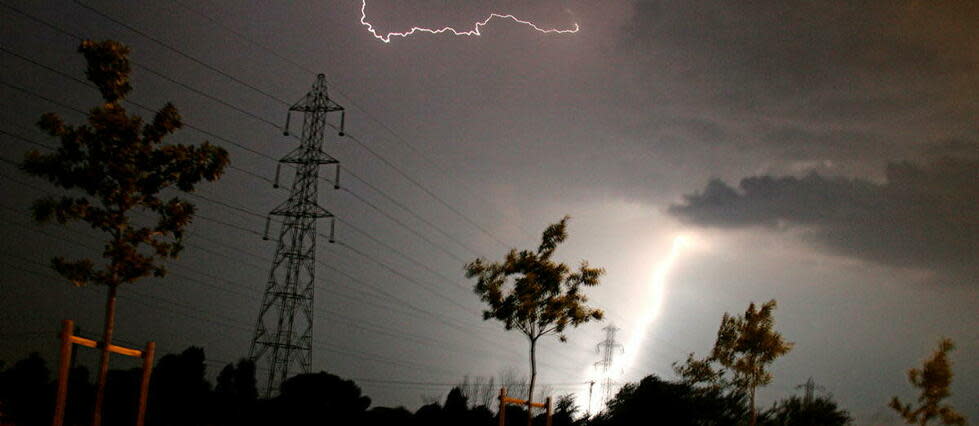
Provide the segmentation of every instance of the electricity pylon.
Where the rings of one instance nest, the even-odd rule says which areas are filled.
[[[328,98],[326,79],[323,74],[319,74],[310,92],[288,109],[284,134],[289,136],[289,122],[293,111],[304,114],[300,146],[281,159],[277,167],[274,187],[278,187],[279,174],[282,163],[294,165],[296,171],[288,199],[272,210],[267,218],[263,240],[267,239],[272,216],[282,217],[275,252],[248,356],[257,365],[264,359],[266,363],[265,397],[270,398],[288,376],[292,365],[296,364],[301,372],[309,372],[311,363],[315,273],[316,223],[319,218],[331,218],[330,242],[333,242],[333,215],[317,203],[319,166],[334,164],[339,178],[339,161],[323,152],[322,147],[329,113],[341,112],[339,135],[343,137],[344,108]]]
[[[620,329],[611,324],[603,328],[606,333],[605,339],[596,346],[596,351],[603,354],[603,359],[595,363],[596,368],[601,366],[604,378],[602,385],[604,401],[606,403],[610,400],[613,384],[609,371],[614,361],[614,357],[617,351],[624,352],[624,347],[616,342],[616,334]]]

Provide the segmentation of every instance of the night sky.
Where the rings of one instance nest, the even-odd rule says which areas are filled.
[[[477,257],[499,260],[509,248],[534,248],[544,227],[569,214],[569,239],[556,256],[572,265],[583,259],[608,271],[600,286],[590,291],[592,304],[608,311],[608,320],[568,332],[569,342],[546,341],[539,351],[540,382],[557,393],[586,395],[604,325],[615,323],[625,350],[614,380],[632,382],[652,373],[672,379],[671,363],[710,350],[723,312],[742,313],[749,303],[777,299],[776,327],[796,348],[774,364],[775,382],[759,392],[759,407],[795,392],[810,376],[854,415],[858,424],[893,424],[889,397],[913,398],[905,373],[931,352],[942,335],[956,341],[952,403],[973,421],[979,418],[979,277],[979,4],[971,1],[733,2],[622,1],[368,1],[367,18],[379,33],[408,31],[412,26],[470,28],[493,12],[509,13],[544,28],[581,28],[575,34],[545,34],[510,20],[492,19],[477,37],[421,33],[383,43],[361,25],[361,1],[2,1],[0,192],[0,358],[11,362],[35,350],[54,360],[60,319],[73,318],[89,336],[100,330],[104,288],[73,288],[46,267],[51,256],[83,256],[102,247],[99,237],[83,226],[34,225],[27,212],[31,201],[55,189],[14,167],[35,144],[54,144],[33,126],[43,112],[55,112],[75,124],[100,98],[86,85],[76,36],[122,41],[133,49],[132,101],[154,109],[173,101],[189,126],[170,139],[183,143],[210,141],[229,150],[233,169],[189,198],[199,209],[184,250],[166,279],[149,279],[120,289],[117,340],[135,345],[154,339],[166,353],[203,345],[212,375],[228,362],[246,356],[275,245],[261,239],[265,214],[288,196],[271,185],[277,160],[298,144],[281,133],[287,107],[308,91],[317,73],[326,73],[333,99],[347,108],[348,139],[329,134],[324,149],[342,162],[341,191],[321,184],[319,203],[337,216],[337,245],[319,239],[313,368],[357,380],[376,405],[416,407],[468,377],[528,371],[525,338],[479,318],[481,306],[462,265]],[[136,367],[135,361],[113,358],[113,368]],[[94,364],[93,350],[82,361]]]

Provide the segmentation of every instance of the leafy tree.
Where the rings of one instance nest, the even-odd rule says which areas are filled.
[[[623,386],[613,399],[609,401],[607,409],[595,417],[588,425],[593,426],[627,426],[645,424],[661,424],[675,426],[692,425],[737,425],[747,411],[743,395],[736,393],[727,393],[715,388],[699,387],[687,382],[667,382],[652,374],[642,379],[639,383],[630,383]]]
[[[836,402],[827,396],[821,396],[808,400],[795,395],[774,404],[772,408],[763,414],[764,420],[761,424],[768,426],[841,426],[850,424],[852,419],[847,411],[839,408]]]
[[[386,407],[373,407],[366,414],[364,425],[369,426],[407,425],[413,425],[413,414],[403,407],[390,408]]]
[[[602,311],[586,306],[587,298],[581,291],[582,286],[594,286],[599,284],[599,278],[605,271],[600,268],[592,268],[583,260],[577,271],[572,272],[570,267],[562,263],[555,262],[551,258],[557,246],[567,238],[566,224],[570,217],[565,216],[560,222],[551,225],[543,232],[541,242],[536,251],[512,249],[501,262],[489,263],[480,258],[466,265],[466,278],[477,278],[475,289],[481,300],[489,304],[489,309],[483,311],[484,320],[495,319],[503,322],[507,330],[516,328],[528,338],[530,345],[530,365],[531,375],[528,393],[528,400],[532,398],[536,377],[536,343],[543,336],[557,334],[562,342],[567,341],[563,332],[568,325],[575,327],[592,319],[599,320],[603,317]],[[528,426],[533,421],[529,417]]]
[[[159,359],[152,377],[148,410],[150,424],[164,426],[188,425],[201,424],[206,421],[211,386],[206,377],[206,358],[203,348],[190,346],[179,354],[168,354]]]
[[[108,372],[105,396],[105,406],[111,407],[104,412],[102,422],[104,426],[127,426],[132,425],[137,415],[137,410],[142,372],[140,368],[130,368],[128,369],[113,369]],[[171,418],[192,419],[181,410],[177,412],[163,412]],[[159,424],[150,418],[149,424]],[[187,422],[187,426],[200,423]],[[156,416],[160,417],[161,413],[157,410]],[[171,425],[182,424],[170,422]]]
[[[50,385],[50,372],[45,361],[38,353],[34,352],[24,359],[18,361],[8,368],[0,373],[0,410],[4,416],[8,416],[13,424],[30,426],[50,424],[51,420],[53,390]]]
[[[86,40],[77,48],[87,61],[86,77],[99,89],[104,102],[90,110],[86,124],[70,126],[55,114],[49,112],[41,117],[38,126],[48,134],[59,139],[60,145],[54,153],[28,152],[21,166],[26,173],[42,178],[68,191],[68,195],[37,200],[32,207],[35,219],[42,222],[53,219],[61,223],[81,221],[108,235],[108,241],[101,255],[103,262],[98,265],[91,259],[67,260],[58,256],[52,260],[53,269],[77,287],[91,283],[107,286],[102,352],[99,366],[92,426],[100,426],[109,355],[108,345],[112,343],[117,287],[151,275],[162,277],[166,271],[161,261],[179,256],[184,228],[190,223],[194,210],[193,205],[177,197],[167,199],[162,193],[170,188],[190,192],[202,180],[213,181],[220,177],[228,162],[227,151],[206,142],[198,146],[163,144],[163,139],[181,127],[181,119],[175,107],[168,103],[156,113],[152,122],[146,123],[138,116],[129,114],[121,103],[132,89],[129,80],[128,47],[114,41],[95,42]],[[157,219],[139,223],[132,218],[136,211],[153,213]]]
[[[757,410],[755,406],[755,394],[757,387],[769,384],[772,380],[772,375],[765,367],[779,357],[790,351],[793,344],[783,340],[781,334],[773,330],[774,324],[773,312],[776,307],[776,300],[771,300],[758,308],[752,302],[742,316],[734,317],[727,313],[723,315],[715,343],[710,356],[703,360],[696,360],[691,353],[685,365],[674,365],[674,369],[690,383],[705,383],[714,388],[732,387],[745,393],[749,398],[749,425],[754,426],[757,421]],[[719,363],[720,369],[714,366]]]
[[[950,387],[953,375],[951,368],[951,362],[948,358],[948,353],[956,348],[951,339],[943,338],[939,343],[938,347],[931,357],[924,362],[923,369],[912,368],[908,373],[908,379],[914,387],[920,389],[921,394],[918,398],[919,406],[915,407],[908,403],[902,403],[895,395],[889,406],[899,413],[908,424],[927,425],[930,420],[936,419],[945,425],[962,425],[967,424],[965,418],[949,405],[941,402],[950,395]]]
[[[305,425],[318,424],[354,425],[360,424],[366,416],[366,411],[371,403],[371,398],[362,395],[360,387],[350,380],[344,380],[337,376],[322,372],[300,374],[289,378],[282,383],[279,396],[274,399],[266,414],[270,416],[257,424]]]
[[[575,415],[579,409],[576,403],[575,396],[574,394],[565,394],[557,398],[553,415],[553,421],[552,426],[572,426],[579,423],[575,421]]]
[[[245,424],[257,400],[257,385],[255,373],[255,363],[247,359],[241,359],[235,364],[228,363],[217,376],[214,392],[216,401],[219,424],[238,425]]]

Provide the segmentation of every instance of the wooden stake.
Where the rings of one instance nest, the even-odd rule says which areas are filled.
[[[499,426],[505,426],[505,418],[507,399],[507,391],[505,387],[501,387],[499,398]]]
[[[548,426],[552,426],[552,413],[553,415],[552,406],[552,399],[549,395],[546,400],[546,420],[545,425]]]
[[[62,426],[64,418],[69,375],[72,355],[72,341],[74,325],[72,320],[63,320],[62,325],[62,330],[60,334],[61,341],[55,406],[52,424],[54,426]]]
[[[142,354],[143,362],[143,366],[142,377],[140,386],[139,401],[136,424],[136,426],[143,426],[144,424],[149,386],[153,365],[153,360],[155,353],[155,342],[147,342],[146,347]]]

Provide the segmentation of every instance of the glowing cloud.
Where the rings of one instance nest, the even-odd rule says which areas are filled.
[[[392,37],[400,37],[405,38],[416,33],[428,33],[435,34],[448,33],[458,36],[481,36],[480,28],[484,26],[490,21],[495,18],[504,19],[509,19],[517,23],[525,25],[530,27],[534,30],[543,33],[556,33],[560,34],[571,33],[575,33],[579,31],[579,25],[575,23],[573,29],[546,29],[538,26],[532,22],[519,19],[513,15],[509,14],[505,14],[491,13],[485,20],[476,22],[471,30],[464,31],[460,31],[448,26],[436,29],[420,27],[412,27],[408,32],[391,32],[386,34],[382,34],[375,30],[372,24],[368,22],[366,13],[367,1],[362,0],[361,14],[362,14],[360,21],[374,37],[386,43],[390,43]]]

